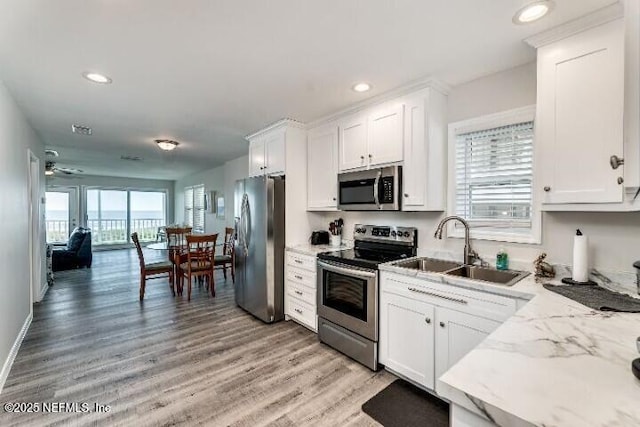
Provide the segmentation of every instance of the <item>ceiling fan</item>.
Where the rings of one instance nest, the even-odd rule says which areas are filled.
[[[55,162],[51,161],[46,161],[45,166],[45,176],[52,176],[56,173],[61,173],[67,175],[72,175],[85,172],[82,170],[74,168],[57,167]]]

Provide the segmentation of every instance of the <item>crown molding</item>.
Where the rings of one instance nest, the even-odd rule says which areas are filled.
[[[303,123],[290,118],[284,118],[272,123],[261,129],[249,135],[245,136],[245,140],[250,140],[261,135],[265,134],[277,129],[289,127],[302,129],[306,129],[306,125]]]
[[[586,30],[612,21],[624,17],[624,7],[619,1],[613,4],[597,10],[594,12],[567,22],[543,32],[534,35],[524,39],[524,42],[536,49],[546,45],[566,38]]]
[[[447,96],[451,91],[451,86],[438,79],[431,77],[419,79],[367,99],[327,115],[311,121],[307,123],[307,129],[338,119],[346,115],[352,114],[373,106],[423,89],[430,88],[435,90]]]

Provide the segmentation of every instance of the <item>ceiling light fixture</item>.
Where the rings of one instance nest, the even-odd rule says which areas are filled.
[[[110,84],[112,83],[112,79],[105,75],[99,73],[91,72],[83,72],[82,75],[84,78],[92,82],[100,84]]]
[[[365,82],[360,82],[362,83],[358,83],[353,86],[352,89],[357,92],[365,92],[371,89],[371,85]]]
[[[554,2],[551,0],[539,0],[528,3],[516,12],[513,18],[513,22],[516,24],[526,24],[531,23],[540,19],[547,15],[554,7]]]
[[[45,176],[52,176],[54,175],[54,171],[50,169],[46,169],[45,172]]]
[[[167,151],[171,151],[178,147],[179,143],[177,141],[162,139],[161,139],[154,140],[158,146],[161,150]]]

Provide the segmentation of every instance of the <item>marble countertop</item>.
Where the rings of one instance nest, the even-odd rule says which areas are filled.
[[[338,247],[329,245],[318,245],[304,244],[286,247],[287,250],[310,256],[316,256],[320,253],[327,252],[349,249],[353,247],[351,243],[347,241],[343,241],[342,245]]]
[[[640,381],[633,376],[630,365],[633,359],[640,357],[636,348],[636,339],[640,334],[640,314],[603,312],[594,310],[543,288],[542,283],[560,284],[559,279],[570,275],[570,271],[560,269],[557,279],[537,279],[530,275],[512,287],[478,283],[463,279],[444,278],[440,274],[418,273],[384,264],[381,270],[442,281],[451,284],[530,300],[491,335],[438,379],[437,388],[439,394],[457,404],[502,426],[640,426]],[[591,277],[605,287],[635,296],[635,286],[618,277],[594,271]]]

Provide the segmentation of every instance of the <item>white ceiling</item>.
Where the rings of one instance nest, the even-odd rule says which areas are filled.
[[[306,122],[425,76],[435,76],[452,85],[534,60],[536,53],[522,42],[525,37],[615,2],[611,0],[558,0],[551,16],[529,26],[515,26],[511,19],[523,0],[163,0],[5,0],[0,3],[0,76],[48,147],[60,151],[59,166],[77,167],[91,174],[172,179],[215,166],[246,153],[248,147],[242,137],[286,116]],[[171,154],[161,153],[151,141],[160,137],[179,140],[182,146]],[[112,77],[112,85],[95,85],[81,78],[82,71],[98,71]],[[73,122],[93,127],[93,137],[80,136],[70,133]],[[374,90],[362,95],[349,90],[353,83],[363,80],[371,83]],[[120,161],[120,155],[141,156],[143,162]]]

